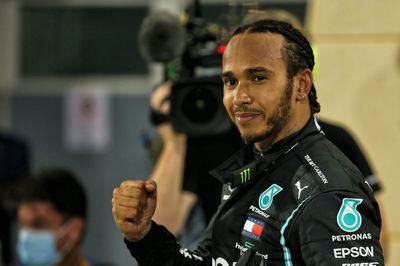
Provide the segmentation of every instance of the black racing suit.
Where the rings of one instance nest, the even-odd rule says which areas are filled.
[[[374,173],[370,164],[367,159],[367,155],[361,150],[361,146],[358,145],[355,139],[349,131],[344,126],[338,125],[318,119],[318,122],[322,129],[326,137],[342,151],[353,163],[360,171],[368,182],[375,193],[381,192],[382,188],[382,184],[379,182],[378,178]]]
[[[180,265],[210,265],[214,266],[271,265],[321,265],[363,266],[384,265],[379,239],[381,222],[378,206],[373,196],[371,188],[357,168],[329,141],[325,137],[313,117],[302,130],[276,143],[262,155],[255,156],[252,144],[245,147],[211,173],[224,182],[221,204],[210,223],[198,248],[193,252],[181,248],[172,234],[163,227],[153,222],[150,232],[140,241],[133,243],[125,240],[126,245],[141,266]]]

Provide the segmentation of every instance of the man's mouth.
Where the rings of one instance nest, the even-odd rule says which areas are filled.
[[[244,112],[238,112],[236,113],[235,114],[235,118],[237,122],[243,124],[248,123],[255,119],[259,116],[260,116],[260,113]]]

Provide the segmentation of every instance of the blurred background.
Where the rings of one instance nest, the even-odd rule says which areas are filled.
[[[142,22],[152,12],[163,10],[179,15],[195,2],[187,0],[84,0],[0,0],[0,130],[15,135],[27,142],[30,152],[32,170],[55,165],[70,168],[79,175],[89,197],[89,211],[87,232],[83,246],[84,253],[102,260],[124,265],[136,265],[125,247],[111,215],[111,197],[113,188],[128,178],[148,178],[154,163],[148,155],[148,140],[155,134],[149,119],[149,96],[155,85],[162,81],[165,74],[161,63],[148,63],[141,54],[139,47],[139,33]],[[328,120],[338,121],[350,127],[359,140],[383,186],[382,203],[385,207],[390,244],[388,266],[400,265],[400,229],[399,193],[400,183],[399,165],[400,151],[400,44],[400,2],[395,0],[283,0],[243,1],[202,0],[201,15],[205,21],[227,27],[234,25],[234,19],[252,6],[262,9],[282,9],[292,13],[300,20],[318,52],[318,66],[315,81],[322,109],[320,116]]]

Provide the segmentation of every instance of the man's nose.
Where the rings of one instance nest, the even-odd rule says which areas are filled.
[[[233,103],[237,105],[245,104],[249,104],[253,101],[252,100],[250,96],[248,86],[247,88],[246,84],[239,84],[236,88],[236,93],[234,97]]]

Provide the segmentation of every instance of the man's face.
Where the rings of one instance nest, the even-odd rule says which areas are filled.
[[[18,209],[18,218],[20,225],[21,229],[38,230],[50,231],[57,235],[56,244],[56,249],[59,250],[64,246],[66,242],[65,233],[65,224],[62,216],[53,206],[50,202],[42,201],[36,201],[21,203]],[[60,232],[64,232],[60,236]]]
[[[233,37],[228,44],[223,56],[222,76],[224,84],[224,105],[231,119],[238,128],[245,143],[260,142],[266,142],[267,146],[275,142],[282,130],[287,124],[290,118],[292,91],[292,86],[291,82],[287,77],[287,65],[286,60],[282,52],[282,46],[284,42],[284,38],[278,34],[266,33],[254,33],[250,34],[240,34]]]

